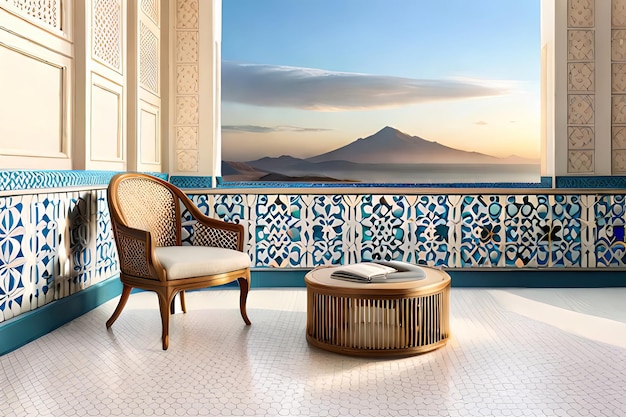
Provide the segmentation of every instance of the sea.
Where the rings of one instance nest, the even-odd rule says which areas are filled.
[[[367,167],[348,169],[328,169],[322,172],[291,170],[281,173],[295,177],[304,177],[308,175],[321,175],[342,181],[369,183],[427,184],[454,183],[540,183],[540,166],[536,164],[368,164]]]

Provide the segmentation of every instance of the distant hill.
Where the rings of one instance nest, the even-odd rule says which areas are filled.
[[[278,157],[266,157],[251,161],[243,162],[222,161],[222,175],[226,181],[273,181],[360,182],[439,182],[454,172],[464,174],[454,177],[456,182],[471,181],[487,172],[491,181],[504,178],[502,173],[510,171],[515,178],[516,172],[532,174],[538,165],[538,161],[523,158],[513,155],[506,158],[500,158],[476,152],[469,152],[456,149],[401,132],[391,127],[386,127],[373,135],[358,139],[347,145],[326,153],[305,159],[285,155]]]
[[[434,142],[428,141],[417,136],[411,136],[391,127],[387,126],[376,133],[365,138],[360,138],[347,145],[326,153],[306,159],[310,162],[320,162],[338,160],[359,163],[386,163],[405,164],[428,163],[457,164],[491,164],[514,163],[536,163],[536,161],[516,157],[514,161],[507,158],[500,158],[476,152],[470,152],[456,149]]]
[[[256,168],[244,162],[222,161],[222,176],[230,181],[256,181],[261,177],[268,174],[268,171],[259,170]]]

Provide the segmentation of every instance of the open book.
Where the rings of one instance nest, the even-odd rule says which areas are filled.
[[[399,261],[374,261],[370,262],[364,262],[346,265],[339,268],[331,273],[331,278],[359,282],[393,282],[415,280],[423,279],[426,275],[424,270],[416,265]]]

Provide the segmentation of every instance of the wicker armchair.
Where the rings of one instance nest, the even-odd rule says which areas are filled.
[[[150,175],[131,173],[115,174],[108,187],[108,202],[120,264],[120,278],[124,286],[118,305],[106,325],[108,330],[121,313],[133,288],[157,292],[162,324],[162,348],[166,351],[169,341],[169,316],[174,310],[174,298],[179,293],[182,310],[186,312],[184,291],[221,285],[237,280],[240,288],[240,311],[245,324],[250,325],[246,310],[246,302],[250,284],[250,257],[242,251],[243,247],[244,230],[242,225],[220,221],[205,216],[183,192],[171,184]],[[182,245],[183,233],[181,211],[185,207],[194,219],[190,234],[192,245]]]

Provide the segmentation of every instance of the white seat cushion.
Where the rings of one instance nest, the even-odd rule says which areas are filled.
[[[229,249],[212,247],[192,246],[168,246],[166,247],[157,247],[155,250],[156,257],[166,270],[167,274],[169,280],[173,280],[199,276],[212,275],[229,272],[250,267],[250,257],[245,253]]]

